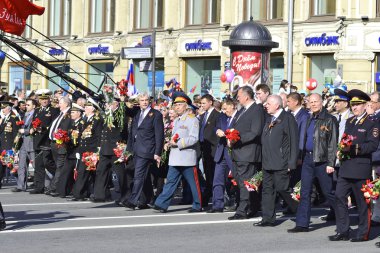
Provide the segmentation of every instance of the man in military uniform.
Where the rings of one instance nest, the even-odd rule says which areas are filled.
[[[115,155],[113,149],[116,148],[117,142],[126,143],[128,135],[127,133],[128,127],[124,104],[120,104],[119,99],[115,99],[109,106],[113,114],[113,120],[112,125],[104,123],[102,128],[100,142],[100,152],[99,163],[97,167],[94,188],[94,195],[90,200],[94,202],[103,202],[111,199],[111,195],[108,186],[111,175],[111,169],[113,169],[117,175],[121,197],[116,202],[116,204],[126,200],[126,188],[125,163],[114,163],[118,159]],[[120,117],[116,115],[124,115]]]
[[[96,111],[99,107],[96,102],[90,99],[86,102],[84,110],[85,117],[81,134],[79,141],[78,153],[76,153],[76,157],[78,161],[77,171],[78,173],[76,181],[74,185],[73,194],[73,201],[84,200],[89,196],[89,188],[90,178],[94,173],[91,171],[86,170],[86,167],[82,160],[83,153],[88,152],[98,152],[100,141],[100,136],[102,129],[103,121],[98,115]]]
[[[19,119],[12,113],[11,102],[1,101],[0,100],[1,111],[3,116],[4,117],[0,119],[0,152],[4,151],[12,150],[14,142],[14,138],[15,139],[18,132],[19,125],[18,127],[16,123]],[[4,174],[6,170],[6,165],[0,163],[0,189],[1,187],[1,182],[3,178]]]
[[[342,152],[349,156],[349,159],[341,159],[341,165],[335,193],[336,203],[336,207],[335,211],[336,215],[337,234],[328,237],[330,241],[348,240],[350,227],[349,224],[349,215],[347,201],[347,196],[352,192],[355,197],[359,214],[359,222],[358,231],[356,237],[352,238],[350,242],[356,242],[367,241],[370,229],[370,211],[361,190],[363,184],[365,184],[367,179],[371,179],[372,172],[371,161],[371,154],[377,149],[379,141],[379,129],[377,124],[369,119],[366,110],[366,104],[371,98],[365,93],[359,90],[353,89],[347,93],[351,99],[350,103],[354,117],[348,119],[346,124],[345,133],[354,137],[352,145],[338,151],[338,157]]]
[[[65,158],[64,165],[59,179],[57,183],[56,191],[59,196],[63,198],[70,194],[72,187],[74,183],[74,169],[77,168],[79,158],[76,157],[76,153],[78,153],[79,145],[79,139],[83,129],[82,129],[84,122],[82,119],[82,115],[84,108],[74,103],[73,103],[72,107],[70,111],[71,120],[70,125],[68,130],[68,134],[70,139],[67,149],[67,154]]]
[[[48,93],[38,92],[39,96],[39,102],[40,106],[35,112],[33,116],[33,121],[37,119],[41,120],[41,125],[35,129],[33,126],[30,130],[30,134],[33,135],[33,146],[36,154],[35,161],[34,184],[34,189],[29,194],[40,194],[44,193],[45,181],[45,169],[50,173],[54,175],[55,171],[55,164],[53,159],[51,150],[50,146],[49,131],[52,121],[56,118],[59,113],[59,110],[50,106],[49,102],[50,98]]]
[[[191,102],[190,98],[183,93],[178,93],[173,95],[175,110],[178,115],[174,122],[174,126],[172,132],[172,138],[170,142],[171,148],[169,159],[169,167],[166,184],[164,186],[163,191],[157,198],[155,202],[154,209],[162,212],[166,212],[170,204],[172,198],[183,175],[191,189],[193,200],[193,204],[189,212],[199,212],[202,210],[201,203],[201,194],[196,165],[197,163],[197,148],[199,137],[199,122],[195,115],[187,113],[187,109]]]

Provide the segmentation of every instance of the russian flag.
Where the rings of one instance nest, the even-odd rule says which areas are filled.
[[[190,90],[190,94],[194,93],[196,89],[197,85],[193,86]]]
[[[128,71],[128,72],[127,76],[126,81],[128,84],[128,96],[132,96],[136,94],[137,93],[136,84],[135,86],[134,70],[133,71],[134,67],[132,62]]]

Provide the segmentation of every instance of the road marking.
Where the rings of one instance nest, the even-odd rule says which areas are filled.
[[[89,201],[74,201],[72,202],[67,202],[49,203],[34,203],[16,204],[4,204],[3,207],[9,207],[26,206],[39,206],[44,205],[42,206],[55,205],[67,205],[84,204],[95,204]]]
[[[0,195],[6,195],[15,194],[12,192],[4,192],[0,193]]]
[[[42,232],[46,232],[63,231],[86,230],[112,229],[127,228],[153,227],[171,226],[175,226],[198,225],[214,224],[233,223],[239,223],[256,222],[261,220],[261,218],[255,218],[257,219],[235,220],[231,221],[227,220],[211,221],[207,221],[185,222],[161,223],[140,224],[126,225],[99,226],[91,226],[83,227],[85,226],[77,227],[73,227],[51,228],[32,229],[12,230],[7,230],[0,232],[0,234],[9,233],[19,233]]]

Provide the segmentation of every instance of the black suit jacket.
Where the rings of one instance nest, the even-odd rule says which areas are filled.
[[[218,136],[218,142],[214,158],[215,163],[216,162],[221,162],[222,158],[226,158],[225,159],[232,167],[232,163],[231,159],[227,145],[227,141],[225,137],[219,138]],[[237,112],[232,120],[230,124],[230,126],[228,126],[228,118],[225,113],[220,113],[219,119],[218,119],[216,127],[217,131],[219,129],[225,131],[230,127],[234,125],[238,117],[239,113],[240,112]]]
[[[11,150],[13,146],[14,142],[14,138],[15,139],[18,132],[19,126],[17,126],[16,121],[17,123],[18,119],[15,115],[11,113],[6,119],[2,119],[2,121],[0,125],[0,152],[4,150]]]
[[[83,124],[82,131],[80,136],[79,149],[80,153],[89,152],[96,152],[98,151],[98,147],[100,147],[100,138],[103,124],[103,120],[97,115],[93,115],[89,120],[85,119]]]
[[[261,136],[264,125],[265,112],[262,105],[254,103],[243,113],[243,109],[241,109],[239,117],[235,124],[231,127],[239,131],[241,139],[236,143],[232,147],[232,157],[233,161],[238,162],[247,162],[251,163],[255,162],[261,162]]]
[[[67,158],[72,159],[76,159],[76,153],[80,153],[79,148],[79,144],[81,132],[83,131],[83,127],[84,121],[81,119],[76,122],[73,120],[71,120],[69,129],[68,129],[70,140],[67,150]],[[79,133],[78,134],[77,136],[73,134],[74,131]]]
[[[153,159],[155,155],[161,156],[164,140],[164,127],[162,114],[158,111],[154,109],[150,109],[150,110],[144,118],[140,126],[138,126],[138,123],[140,115],[140,109],[135,110],[131,125],[131,129],[129,134],[128,143],[127,142],[128,147],[127,149],[135,155],[144,158],[149,159]]]
[[[208,117],[207,120],[204,130],[203,137],[204,135],[204,141],[200,142],[201,146],[202,154],[207,155],[211,154],[213,158],[215,154],[218,141],[218,136],[217,138],[216,132],[217,128],[216,127],[220,114],[215,108]],[[202,131],[202,127],[201,126],[204,119],[205,114],[200,115],[200,128],[199,126],[200,131]]]
[[[283,110],[276,120],[271,124],[271,118],[268,118],[264,127],[261,140],[262,144],[262,157],[263,155],[262,164],[264,170],[279,170],[296,169],[297,160],[299,151],[299,137],[297,125],[293,115],[284,111]]]
[[[71,114],[70,110],[64,114],[62,120],[61,120],[56,128],[56,130],[61,129],[68,132],[72,121],[70,113]],[[54,149],[56,149],[58,154],[65,154],[67,153],[67,149],[66,145],[65,145],[58,147],[58,146],[55,141],[52,141],[51,143],[51,147]],[[53,119],[52,123],[53,125],[54,120]],[[53,127],[52,124],[50,127]],[[49,128],[49,132],[50,134],[50,130]]]
[[[50,126],[52,122],[59,114],[59,109],[48,106],[45,111],[41,107],[37,109],[36,110],[33,116],[33,121],[37,118],[39,118],[42,122],[40,131],[37,131],[33,137],[33,146],[35,151],[40,150],[41,150],[41,147],[50,147],[49,130]]]

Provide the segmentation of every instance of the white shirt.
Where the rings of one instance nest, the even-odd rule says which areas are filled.
[[[256,101],[252,101],[251,103],[246,106],[244,106],[246,112],[255,102]]]
[[[144,119],[150,110],[151,108],[149,105],[143,112],[143,119]],[[140,111],[140,115],[141,117],[141,113]],[[142,111],[141,107],[140,110]]]
[[[210,115],[214,109],[214,107],[212,107],[208,110],[207,111],[208,113],[206,118],[204,119],[207,123],[207,121]]]
[[[294,117],[295,117],[302,108],[302,106],[301,106],[293,112],[292,113]]]
[[[50,136],[54,133],[53,132],[55,129],[53,129],[53,125],[56,128],[58,127],[63,118],[63,116],[61,117],[58,116],[52,123],[51,126],[49,133],[49,137]],[[61,112],[62,114],[63,115],[64,115],[71,109],[69,108],[68,108]],[[54,136],[51,140],[55,139]]]
[[[276,120],[278,118],[281,113],[282,113],[283,109],[282,108],[280,109],[273,115],[271,116],[274,117]]]

